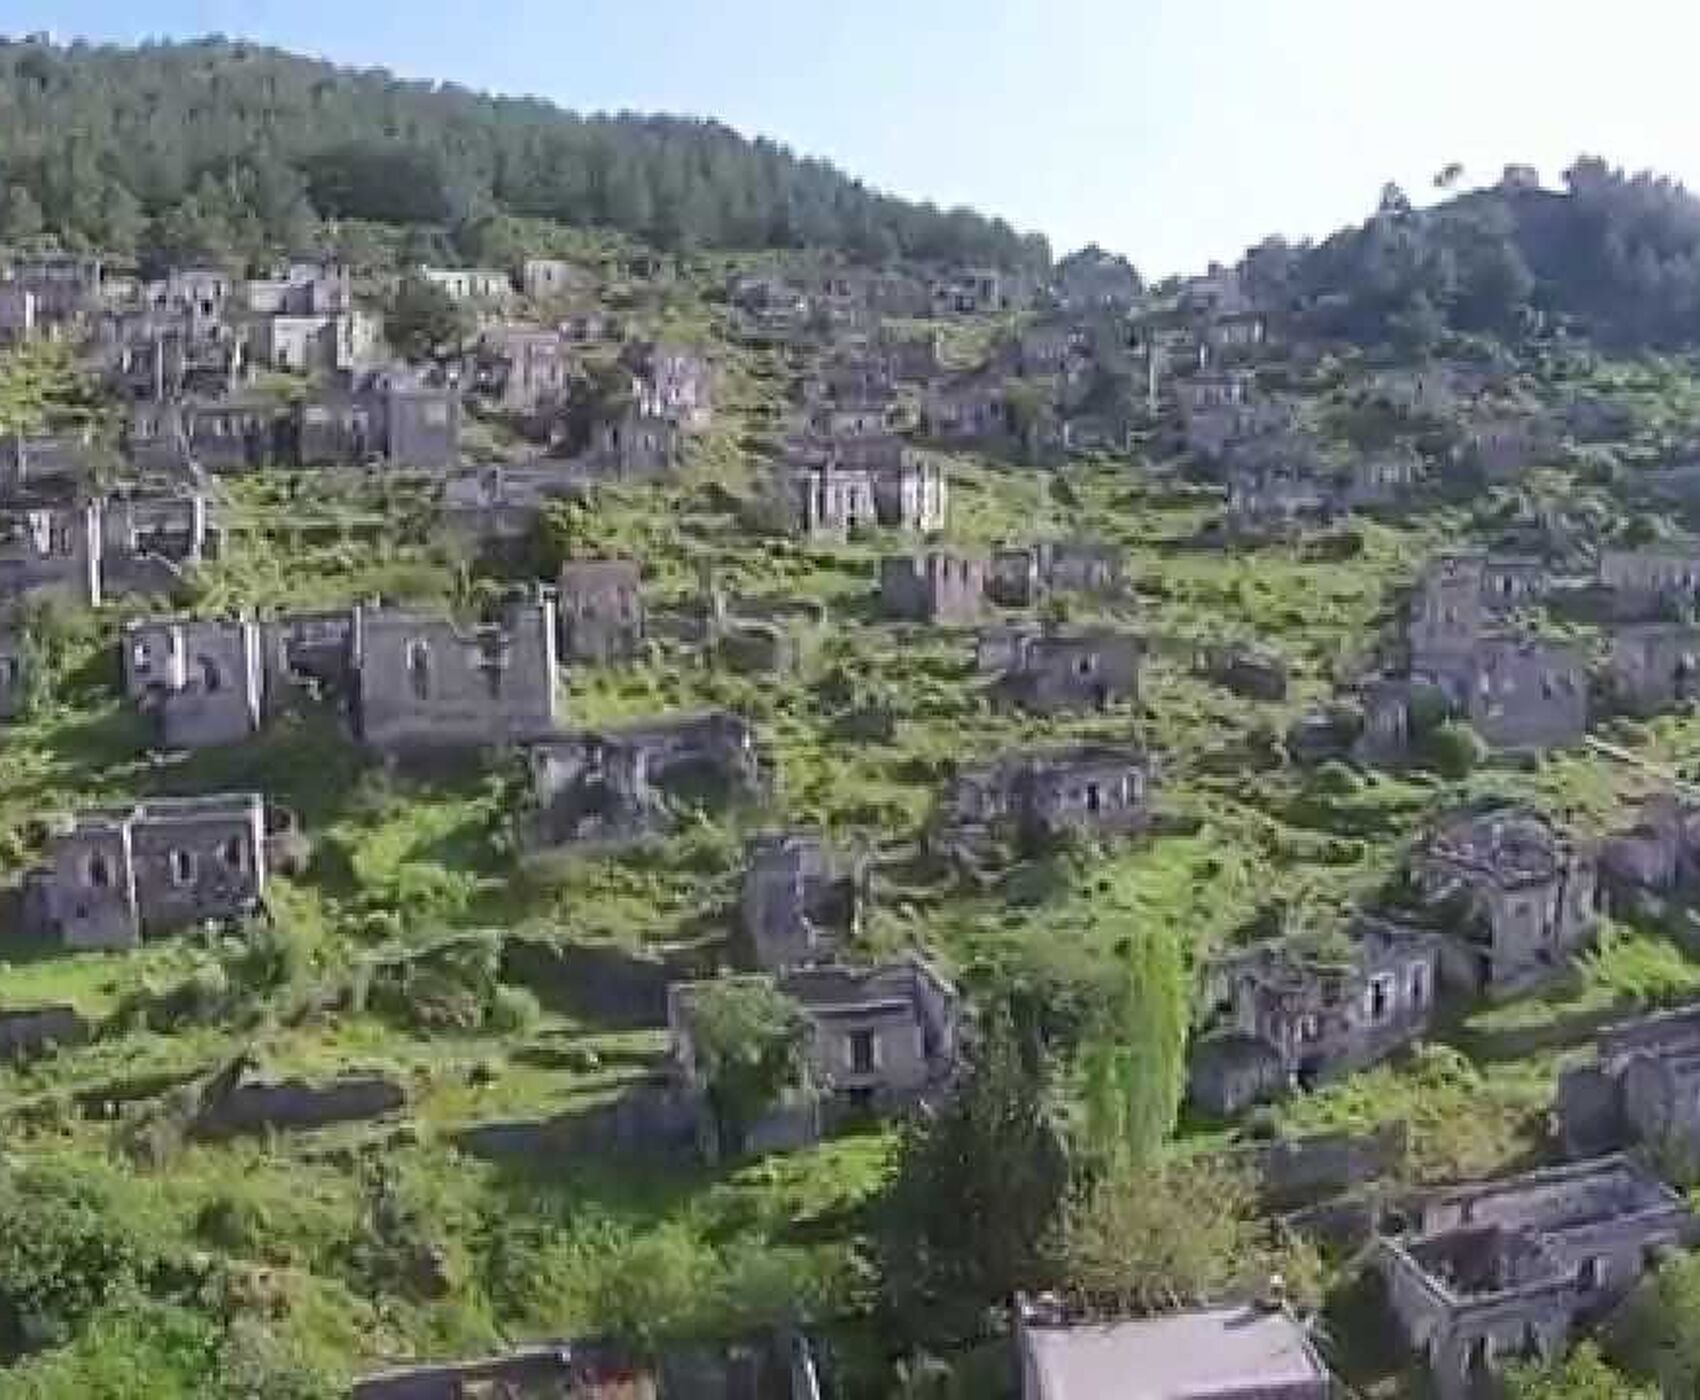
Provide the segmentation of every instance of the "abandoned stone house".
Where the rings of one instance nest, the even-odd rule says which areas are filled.
[[[928,534],[944,529],[949,486],[938,462],[904,447],[900,438],[837,440],[822,451],[810,448],[788,454],[787,468],[791,512],[797,528],[810,538],[839,539],[877,526],[913,534]],[[862,465],[848,448],[857,441],[875,450],[861,454]]]
[[[1615,703],[1629,713],[1648,717],[1700,696],[1700,626],[1676,623],[1645,623],[1620,628],[1611,633],[1609,657],[1609,686]]]
[[[828,400],[817,403],[809,410],[808,425],[811,435],[829,440],[841,440],[890,436],[893,430],[897,402],[895,396],[870,390],[864,393],[835,395]]]
[[[621,359],[633,375],[633,397],[640,417],[666,419],[688,435],[704,431],[713,423],[712,370],[703,355],[680,346],[654,342],[634,342],[623,349]]]
[[[271,277],[249,279],[241,287],[247,310],[259,316],[323,317],[336,315],[355,309],[354,270],[350,265],[337,259],[307,258],[292,260],[276,269]]]
[[[836,960],[843,948],[858,937],[869,896],[869,873],[866,859],[837,852],[820,832],[793,830],[759,835],[747,845],[740,911],[740,930],[745,958],[757,970],[772,972]]]
[[[162,748],[189,749],[240,742],[258,732],[264,720],[265,679],[259,626],[243,619],[183,619],[135,620],[124,624],[120,645],[124,692],[151,720]]]
[[[593,309],[569,312],[557,322],[561,339],[570,346],[579,347],[622,344],[626,338],[626,325],[622,319],[607,311]]]
[[[1015,372],[1026,378],[1044,378],[1061,375],[1080,347],[1076,326],[1066,321],[1044,321],[1024,328],[1013,343],[1011,358]]]
[[[1666,900],[1689,893],[1700,876],[1700,810],[1674,793],[1660,793],[1643,800],[1635,808],[1628,824],[1605,839],[1600,850],[1600,876],[1603,887],[1614,907],[1627,913],[1646,905],[1656,913]]]
[[[1246,698],[1274,702],[1285,701],[1289,688],[1289,671],[1285,658],[1271,648],[1257,644],[1229,643],[1194,647],[1191,669],[1194,673]]]
[[[618,417],[600,420],[593,426],[588,450],[574,462],[588,477],[621,480],[639,480],[670,475],[678,471],[684,461],[684,437],[678,425],[667,417],[643,414],[634,406]]]
[[[963,1011],[958,993],[929,963],[913,952],[897,962],[868,968],[829,964],[791,969],[769,983],[795,1004],[806,1026],[807,1096],[813,1103],[779,1106],[769,1123],[757,1124],[742,1145],[745,1151],[802,1145],[818,1136],[846,1113],[897,1113],[950,1085],[960,1059]],[[702,1074],[695,1041],[696,1005],[708,984],[684,982],[668,988],[668,1020],[674,1072],[687,1087],[702,1089]],[[766,974],[751,974],[751,980],[765,980]]]
[[[1393,506],[1411,495],[1422,482],[1425,468],[1421,456],[1408,446],[1356,457],[1347,468],[1338,486],[1338,503],[1352,510],[1372,510]]]
[[[519,287],[527,298],[535,301],[594,292],[598,278],[590,269],[562,259],[544,258],[527,258],[521,262],[519,270]]]
[[[879,589],[882,614],[889,618],[946,626],[974,624],[983,614],[986,579],[985,559],[939,551],[929,551],[923,554],[887,556],[881,560]]]
[[[1446,364],[1427,363],[1422,365],[1383,370],[1376,373],[1369,387],[1369,399],[1407,417],[1432,419],[1447,416],[1459,403],[1460,391],[1455,374]]]
[[[0,346],[15,347],[33,340],[44,326],[38,315],[38,303],[35,294],[26,288],[12,283],[0,282]]]
[[[1274,1302],[1216,1306],[1129,1319],[1071,1318],[1055,1298],[1016,1301],[1014,1331],[1021,1400],[1253,1400],[1329,1400],[1339,1392],[1304,1322]]]
[[[25,631],[12,625],[0,625],[0,723],[10,722],[21,717],[26,705],[36,660],[31,640]]]
[[[562,564],[556,585],[561,637],[561,655],[565,660],[604,664],[636,657],[645,638],[645,617],[639,565],[633,560],[605,559],[601,560],[568,560]]]
[[[89,431],[7,436],[0,439],[0,504],[23,505],[50,500],[68,500],[95,487],[99,451]]]
[[[1332,518],[1336,503],[1331,486],[1313,471],[1303,452],[1290,456],[1271,438],[1253,440],[1270,443],[1272,452],[1255,461],[1232,463],[1227,470],[1225,522],[1232,531],[1249,534],[1291,530],[1308,523],[1322,523]]]
[[[678,802],[722,803],[761,796],[767,783],[753,731],[746,721],[729,712],[712,711],[606,729],[562,734],[527,745],[533,809],[528,818],[528,842],[534,847],[616,847],[672,831]]]
[[[574,463],[545,459],[476,468],[453,475],[444,482],[440,507],[444,529],[472,550],[526,545],[534,538],[542,512],[549,503],[578,496],[585,490],[584,478]]]
[[[1248,369],[1226,369],[1222,370],[1203,370],[1180,382],[1176,391],[1183,412],[1189,415],[1205,413],[1212,410],[1241,407],[1253,403],[1257,397],[1256,373]]]
[[[1347,931],[1348,947],[1336,955],[1309,952],[1292,944],[1268,944],[1231,957],[1211,977],[1220,990],[1217,1030],[1196,1044],[1189,1073],[1190,1096],[1200,1107],[1219,1116],[1233,1116],[1258,1101],[1298,1088],[1308,1089],[1332,1077],[1373,1064],[1427,1032],[1439,982],[1439,937],[1435,932],[1359,914]]]
[[[279,459],[279,429],[284,417],[275,399],[254,395],[239,395],[211,401],[198,400],[186,406],[184,414],[190,456],[200,468],[217,474],[253,470],[270,464]]]
[[[1181,310],[1190,315],[1222,316],[1250,309],[1251,300],[1240,269],[1212,262],[1205,273],[1183,279],[1178,300]]]
[[[1145,649],[1143,640],[1135,635],[1099,628],[1074,631],[1052,630],[1020,639],[1012,663],[994,685],[999,699],[1034,713],[1053,714],[1086,710],[1101,710],[1138,701],[1140,671]]]
[[[100,306],[105,272],[103,261],[95,257],[56,251],[10,258],[5,281],[33,296],[38,321],[45,325],[64,323],[94,312]]]
[[[442,268],[425,266],[417,269],[418,276],[435,286],[457,302],[476,302],[499,305],[512,299],[513,286],[507,273],[496,269],[486,268]]]
[[[96,502],[100,594],[169,594],[181,583],[186,568],[219,556],[224,532],[206,494],[194,488],[154,490],[142,489],[107,496]]]
[[[391,466],[436,472],[459,464],[462,408],[459,394],[450,387],[418,382],[397,376],[378,376],[362,394],[371,427],[372,437]]]
[[[922,414],[923,431],[928,437],[947,442],[974,443],[1002,443],[1010,437],[1010,421],[1005,382],[999,375],[978,372],[933,385],[924,396]]]
[[[1460,458],[1463,465],[1491,485],[1509,482],[1519,478],[1531,464],[1537,451],[1537,436],[1532,425],[1522,420],[1505,419],[1481,424],[1468,434],[1462,448]]]
[[[1412,669],[1446,668],[1471,655],[1480,636],[1489,627],[1498,625],[1511,613],[1544,597],[1551,581],[1543,562],[1527,556],[1473,553],[1447,553],[1428,562],[1418,579],[1407,610],[1406,635]]]
[[[1441,947],[1441,972],[1446,982],[1466,993],[1498,997],[1523,991],[1563,971],[1571,958],[1592,943],[1599,924],[1597,855],[1590,845],[1561,832],[1545,818],[1525,808],[1499,808],[1463,814],[1441,822],[1413,851],[1410,870],[1413,883],[1431,918],[1444,920],[1446,932]]]
[[[1180,445],[1206,462],[1219,460],[1231,449],[1238,445],[1255,441],[1262,437],[1290,430],[1295,420],[1291,406],[1279,401],[1258,397],[1242,402],[1232,402],[1184,410]]]
[[[1633,549],[1601,549],[1598,562],[1598,585],[1609,594],[1617,618],[1650,620],[1688,615],[1700,597],[1700,545],[1644,545]]]
[[[334,313],[277,314],[264,317],[249,326],[244,345],[251,362],[282,372],[301,374],[354,374],[378,360],[383,348],[381,321],[369,312],[352,309]]]
[[[1200,334],[1214,361],[1222,363],[1253,356],[1268,342],[1269,326],[1267,317],[1261,311],[1247,309],[1216,315],[1206,319]]]
[[[989,268],[959,268],[952,270],[936,281],[933,288],[933,310],[936,315],[980,315],[1013,308],[1020,294],[1011,275]]]
[[[1403,1214],[1402,1229],[1375,1241],[1375,1265],[1387,1288],[1389,1308],[1408,1345],[1425,1360],[1438,1400],[1463,1400],[1505,1361],[1526,1357],[1556,1359],[1576,1330],[1594,1321],[1625,1296],[1663,1248],[1685,1245],[1693,1238],[1693,1220],[1679,1196],[1631,1158],[1609,1157],[1428,1193]]]
[[[529,415],[566,402],[578,361],[558,331],[519,325],[503,325],[485,330],[474,355],[473,388],[483,398],[505,413]]]
[[[172,477],[189,474],[191,463],[185,414],[181,403],[140,400],[128,404],[120,437],[120,449],[126,462],[140,474]]]
[[[1441,715],[1450,710],[1451,702],[1435,681],[1424,675],[1399,675],[1377,674],[1363,678],[1356,688],[1364,722],[1351,751],[1360,761],[1374,765],[1394,765],[1408,761],[1421,714]]]
[[[61,590],[81,601],[97,606],[101,599],[100,535],[98,506],[90,505],[13,509],[0,512],[0,595],[14,596],[39,590]]]
[[[923,388],[937,382],[945,373],[940,356],[940,342],[937,333],[917,336],[902,336],[883,331],[868,349],[867,354],[893,384],[917,386]]]
[[[557,626],[554,599],[546,594],[536,600],[509,604],[500,623],[465,626],[453,619],[400,608],[356,606],[353,617],[352,662],[355,679],[354,714],[356,733],[371,748],[392,755],[516,745],[554,733],[562,713],[557,682]]]
[[[109,596],[122,593],[169,594],[181,580],[184,567],[216,554],[218,533],[209,522],[205,496],[186,492],[111,497],[72,504],[0,511],[0,596],[58,589],[91,606],[98,606]]]
[[[988,596],[1005,607],[1031,607],[1053,594],[1074,593],[1104,597],[1116,596],[1123,587],[1124,552],[1114,545],[1087,539],[1072,539],[1040,542],[995,550],[987,583]]]
[[[149,799],[130,806],[85,811],[49,839],[45,866],[25,877],[26,922],[72,949],[129,948],[148,938],[204,922],[237,919],[258,908],[266,887],[268,827],[265,803],[257,793]]]
[[[949,845],[972,845],[987,839],[1011,839],[1025,843],[1042,840],[1071,831],[1112,834],[1142,831],[1153,818],[1152,793],[1155,777],[1151,757],[1139,748],[1083,744],[1056,748],[1019,751],[989,763],[967,767],[958,774],[942,797],[933,822],[935,838]]]
[[[1586,661],[1580,646],[1511,632],[1489,632],[1478,637],[1467,657],[1432,664],[1419,673],[1438,687],[1455,714],[1461,715],[1491,748],[1509,751],[1540,751],[1579,744],[1586,734],[1589,715],[1589,688]]]
[[[1700,1008],[1693,1005],[1630,1020],[1610,1027],[1599,1035],[1594,1062],[1570,1067],[1561,1072],[1557,1096],[1558,1132],[1568,1155],[1579,1158],[1637,1145],[1682,1163],[1700,1163]]]

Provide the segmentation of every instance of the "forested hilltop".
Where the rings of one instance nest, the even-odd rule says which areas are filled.
[[[1564,190],[1542,189],[1533,171],[1513,165],[1497,185],[1466,192],[1421,210],[1395,184],[1384,187],[1376,213],[1361,226],[1340,231],[1318,246],[1294,246],[1279,238],[1268,240],[1250,253],[1246,269],[1262,300],[1298,308],[1309,331],[1365,343],[1388,343],[1417,354],[1431,353],[1448,330],[1514,339],[1540,331],[1579,333],[1619,347],[1681,348],[1700,341],[1700,200],[1675,181],[1647,172],[1631,174],[1586,156],[1566,170]],[[1458,171],[1448,167],[1435,182],[1449,188]]]
[[[1049,260],[1044,240],[975,213],[907,202],[870,189],[822,161],[801,158],[770,140],[748,140],[717,122],[631,114],[581,116],[540,100],[496,98],[447,84],[402,81],[384,70],[355,71],[273,49],[215,38],[134,48],[54,44],[33,38],[0,42],[0,239],[17,241],[50,229],[75,246],[164,258],[262,254],[278,246],[308,246],[325,220],[359,220],[445,232],[464,257],[487,256],[492,218],[503,214],[613,229],[669,247],[833,248],[870,261],[896,257],[1033,266]]]

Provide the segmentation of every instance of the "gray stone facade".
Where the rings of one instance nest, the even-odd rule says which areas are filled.
[[[1618,617],[1650,619],[1689,613],[1700,599],[1700,544],[1648,544],[1630,549],[1602,549],[1598,555],[1597,582],[1610,596]]]
[[[938,462],[906,448],[900,439],[884,437],[865,440],[861,452],[852,449],[855,439],[835,439],[823,449],[811,444],[791,453],[786,466],[788,505],[796,528],[809,539],[836,540],[877,527],[913,534],[929,534],[945,528],[949,486]]]
[[[207,619],[134,620],[124,626],[120,643],[124,689],[127,697],[151,717],[162,747],[190,749],[239,742],[255,734],[261,728],[265,701],[265,683],[260,628],[252,621]]]
[[[31,922],[72,949],[136,947],[143,939],[209,921],[228,921],[254,912],[264,895],[267,870],[267,813],[258,793],[152,799],[129,806],[87,811],[49,839],[46,867],[31,874],[25,894]]]
[[[554,733],[562,714],[557,679],[557,636],[554,600],[547,595],[535,601],[510,605],[502,623],[466,627],[452,619],[409,610],[362,606],[355,609],[353,651],[356,682],[356,729],[363,742],[383,753],[401,754],[514,745]]]
[[[561,637],[561,653],[564,660],[605,664],[634,658],[642,648],[645,635],[645,615],[639,566],[634,560],[570,560],[563,563],[558,577],[557,598]]]
[[[1501,808],[1479,813],[1466,813],[1441,823],[1413,852],[1411,875],[1423,899],[1447,930],[1440,963],[1445,980],[1465,991],[1500,996],[1523,991],[1564,971],[1571,957],[1592,943],[1598,927],[1596,854],[1589,846],[1565,835],[1544,818],[1525,809]]]
[[[1559,1132],[1567,1152],[1576,1158],[1631,1145],[1646,1146],[1667,1159],[1690,1167],[1700,1163],[1700,1007],[1692,1006],[1635,1019],[1609,1028],[1599,1037],[1595,1062],[1568,1068],[1561,1073],[1557,1101]]]
[[[934,822],[934,836],[948,844],[974,844],[989,837],[1030,841],[1072,831],[1105,834],[1139,831],[1152,821],[1153,766],[1148,755],[1138,748],[1079,745],[1016,753],[992,763],[970,767],[959,773],[941,800]]]
[[[970,625],[979,619],[984,610],[986,560],[933,550],[924,554],[887,556],[880,563],[880,599],[883,615],[893,619],[944,625]]]
[[[1700,626],[1675,623],[1648,623],[1619,628],[1611,636],[1609,663],[1610,687],[1614,701],[1629,713],[1645,716],[1656,714],[1700,696]]]
[[[1308,1088],[1337,1075],[1370,1065],[1424,1034],[1432,1016],[1439,979],[1439,936],[1433,932],[1360,915],[1348,930],[1349,951],[1338,957],[1314,956],[1291,944],[1266,945],[1231,958],[1214,975],[1223,990],[1223,1025],[1195,1047],[1190,1076],[1192,1098],[1206,1110],[1225,1117],[1292,1087]]]
[[[1144,644],[1140,637],[1103,628],[1074,631],[1049,631],[1019,639],[1011,665],[995,684],[1000,699],[1034,713],[1051,714],[1104,709],[1137,702]]]
[[[219,537],[203,494],[188,492],[141,492],[72,504],[0,510],[0,598],[43,590],[60,591],[92,607],[119,593],[168,594],[181,582],[185,568],[215,554]]]
[[[1515,610],[1531,606],[1545,597],[1551,582],[1548,571],[1538,559],[1517,555],[1450,552],[1431,561],[1419,577],[1407,612],[1407,638],[1412,669],[1444,669],[1469,656],[1482,633],[1502,625]]]
[[[993,600],[1006,607],[1029,607],[1056,593],[1074,593],[1111,598],[1121,592],[1124,580],[1124,555],[1118,546],[1082,539],[1049,541],[999,549],[994,553],[986,590]]]
[[[674,829],[676,800],[718,802],[758,796],[766,784],[752,728],[737,715],[716,711],[601,730],[571,733],[533,743],[526,749],[532,784],[532,810],[528,821],[527,842],[535,849],[570,847],[616,848]]]
[[[806,1024],[809,1092],[818,1103],[815,1124],[849,1110],[888,1114],[898,1112],[947,1087],[957,1069],[961,1052],[963,1008],[956,990],[926,961],[913,953],[898,962],[867,968],[833,965],[798,968],[770,980],[778,991],[795,1002]],[[675,983],[669,990],[668,1020],[675,1073],[684,1084],[700,1088],[701,1074],[694,1041],[693,1006],[704,983]],[[761,1145],[768,1132],[758,1123],[743,1146],[747,1150]],[[796,1107],[778,1112],[795,1119]]]
[[[1586,660],[1579,646],[1509,633],[1488,633],[1477,639],[1467,664],[1434,670],[1433,679],[1485,742],[1495,749],[1536,751],[1579,744],[1586,733],[1589,715],[1589,687]]]
[[[839,853],[819,832],[791,831],[759,835],[747,846],[740,910],[740,930],[748,960],[759,970],[773,972],[834,960],[843,948],[858,936],[869,893],[866,861]]]
[[[1679,1196],[1627,1157],[1609,1157],[1503,1180],[1447,1189],[1425,1196],[1406,1214],[1406,1229],[1376,1241],[1375,1265],[1386,1285],[1390,1309],[1409,1346],[1424,1359],[1439,1400],[1463,1400],[1505,1361],[1527,1356],[1556,1359],[1572,1335],[1624,1297],[1647,1268],[1657,1247],[1686,1244],[1693,1236],[1693,1221]]]

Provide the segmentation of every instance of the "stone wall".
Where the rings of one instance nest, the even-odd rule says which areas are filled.
[[[191,1135],[207,1140],[268,1131],[313,1129],[335,1123],[373,1119],[401,1109],[407,1096],[399,1083],[382,1075],[349,1075],[319,1086],[297,1079],[240,1084],[205,1101],[191,1126]]]
[[[37,1056],[59,1047],[81,1044],[89,1037],[90,1026],[73,1006],[59,1004],[0,1011],[0,1058],[18,1060]]]
[[[1271,1208],[1289,1210],[1352,1190],[1361,1185],[1400,1173],[1408,1153],[1408,1131],[1404,1122],[1393,1122],[1365,1134],[1338,1133],[1272,1142],[1228,1153],[1227,1162],[1249,1169],[1257,1176],[1261,1196]]]
[[[635,1029],[666,1026],[666,989],[670,981],[688,980],[701,971],[687,955],[669,959],[616,947],[550,943],[541,939],[509,938],[504,945],[501,979],[527,987],[549,1008],[608,1028]]]
[[[516,1120],[475,1125],[457,1134],[456,1145],[473,1156],[496,1161],[520,1158],[536,1161],[559,1161],[573,1156],[659,1158],[685,1164],[696,1160],[704,1112],[699,1096],[680,1090],[668,1076],[658,1076],[635,1083],[612,1099],[586,1109],[540,1120]]]

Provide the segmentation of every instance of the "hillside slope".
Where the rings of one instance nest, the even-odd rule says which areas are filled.
[[[822,161],[801,158],[771,141],[746,139],[719,123],[633,114],[583,117],[538,100],[496,98],[444,84],[403,81],[384,71],[357,71],[255,45],[211,39],[133,48],[53,45],[32,40],[0,43],[0,238],[26,238],[45,228],[108,252],[249,253],[266,241],[288,245],[310,237],[318,217],[461,229],[497,212],[612,228],[669,246],[826,247],[869,259],[895,255],[1014,264],[1047,260],[1043,239],[1021,237],[1005,223],[964,210],[945,211],[879,194]]]

